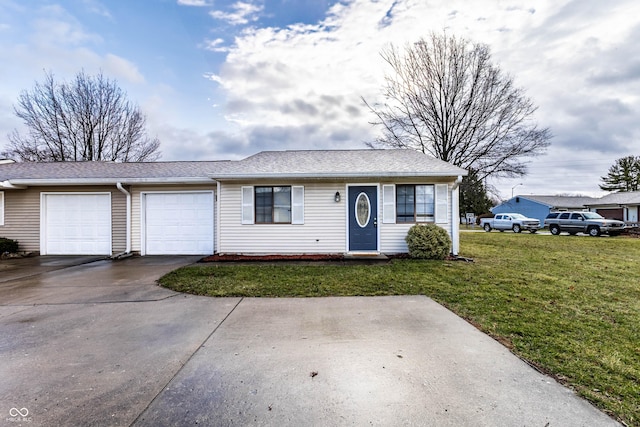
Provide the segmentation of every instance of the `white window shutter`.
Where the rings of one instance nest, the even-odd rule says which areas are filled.
[[[395,215],[395,185],[383,185],[383,223],[395,223],[396,220]]]
[[[292,213],[291,220],[292,224],[304,224],[304,186],[292,186],[292,190],[291,195],[292,199],[291,203]]]
[[[254,224],[254,192],[252,186],[242,186],[242,224]]]
[[[0,226],[4,225],[4,192],[0,191]]]
[[[435,184],[435,223],[448,223],[448,184]]]

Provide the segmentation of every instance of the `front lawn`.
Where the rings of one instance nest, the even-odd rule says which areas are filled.
[[[580,394],[629,425],[640,425],[640,239],[575,236],[493,233],[461,233],[461,255],[474,258],[475,262],[395,260],[390,264],[374,265],[337,264],[333,265],[199,265],[182,268],[163,277],[160,284],[177,291],[214,296],[285,297],[424,294],[439,302],[511,348],[513,352],[572,387]]]

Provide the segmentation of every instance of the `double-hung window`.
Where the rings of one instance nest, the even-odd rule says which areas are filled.
[[[291,223],[291,186],[255,186],[255,223]]]
[[[434,222],[435,206],[435,198],[434,185],[396,185],[396,223],[403,223],[426,222]]]

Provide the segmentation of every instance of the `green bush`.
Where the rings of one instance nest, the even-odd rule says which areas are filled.
[[[18,243],[17,241],[2,237],[0,237],[0,254],[9,253],[16,253],[18,250]]]
[[[451,248],[451,240],[446,230],[434,224],[417,224],[410,228],[405,239],[409,249],[409,254],[412,258],[425,259],[444,259],[449,255]]]

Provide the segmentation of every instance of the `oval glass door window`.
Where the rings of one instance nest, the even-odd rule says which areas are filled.
[[[358,224],[361,228],[365,228],[368,224],[370,219],[370,201],[366,193],[362,192],[358,195],[356,201],[355,212],[356,216],[356,220]]]

